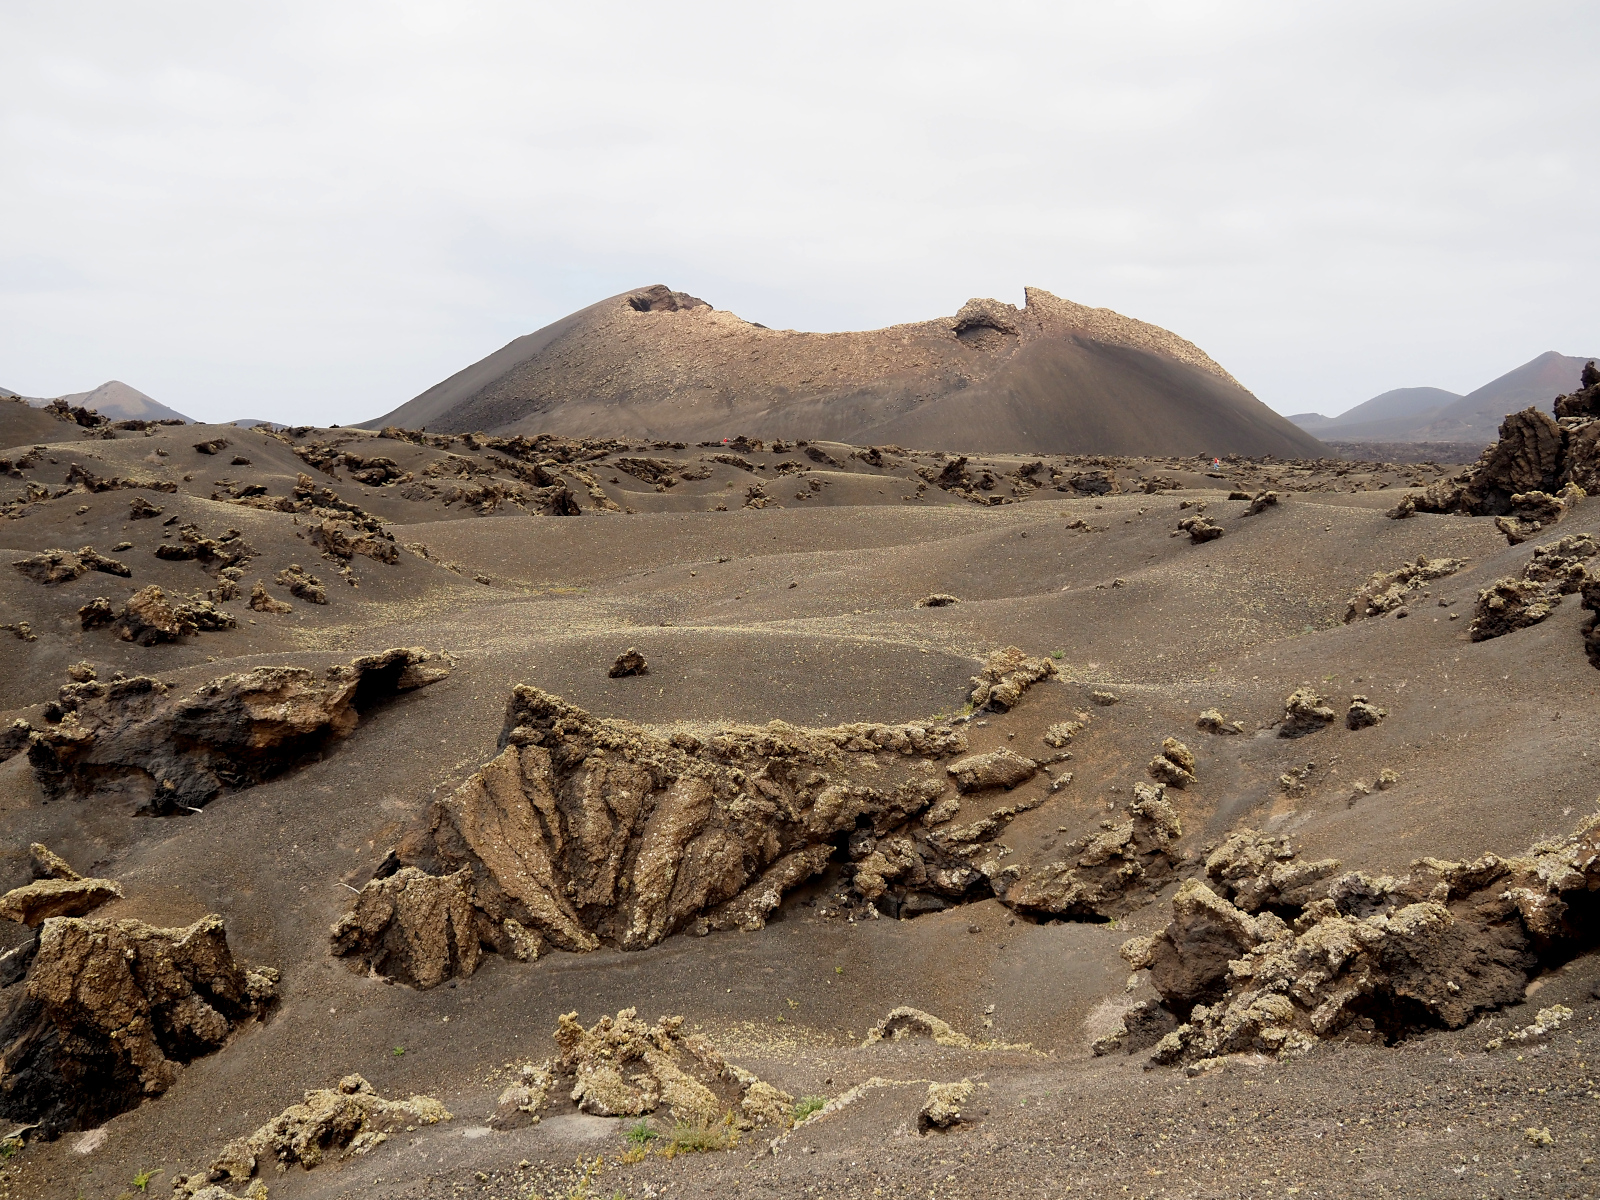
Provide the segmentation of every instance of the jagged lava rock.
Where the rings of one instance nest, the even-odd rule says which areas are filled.
[[[28,755],[39,783],[50,797],[117,797],[134,800],[155,814],[169,814],[184,808],[200,808],[225,789],[240,790],[287,771],[353,731],[362,712],[395,693],[425,686],[449,675],[451,657],[417,648],[397,648],[331,668],[321,680],[305,668],[265,667],[212,680],[185,696],[174,695],[161,681],[142,676],[113,682],[58,724],[32,732]]]
[[[96,1125],[171,1087],[185,1062],[217,1050],[240,1023],[263,1011],[275,997],[277,973],[265,967],[246,971],[229,952],[221,916],[212,914],[183,929],[159,929],[135,920],[109,921],[61,917],[45,920],[26,980],[0,1024],[0,1117],[39,1122],[47,1136]]]

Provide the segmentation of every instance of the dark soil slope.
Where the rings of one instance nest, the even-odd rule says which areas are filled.
[[[983,452],[1319,455],[1320,443],[1263,405],[1199,348],[1164,330],[1103,309],[1090,309],[1030,287],[1023,309],[988,299],[970,300],[956,316],[874,331],[821,334],[768,329],[658,285],[609,298],[510,344],[369,425],[397,424],[446,432],[477,430],[702,440],[735,436],[824,438],[849,442],[894,442]]]

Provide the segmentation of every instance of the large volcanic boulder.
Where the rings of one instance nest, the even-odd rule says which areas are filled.
[[[209,914],[185,929],[160,929],[135,920],[106,921],[65,917],[46,919],[25,982],[13,986],[10,1008],[0,1020],[0,1118],[40,1125],[44,1136],[97,1125],[172,1087],[186,1062],[219,1049],[239,1025],[265,1010],[276,995],[277,972],[264,968],[246,970],[231,956],[221,917]]]

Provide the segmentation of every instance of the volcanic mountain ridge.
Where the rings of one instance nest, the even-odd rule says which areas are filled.
[[[660,284],[615,295],[518,339],[367,425],[399,425],[439,432],[541,433],[695,441],[738,433],[764,438],[820,438],[854,443],[885,442],[976,452],[1197,455],[1236,454],[1315,458],[1327,452],[1314,438],[1265,406],[1200,348],[1162,328],[1027,287],[1022,309],[993,299],[971,299],[953,316],[866,332],[813,333],[769,329]]]

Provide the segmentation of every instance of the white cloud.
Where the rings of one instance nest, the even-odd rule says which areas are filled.
[[[783,9],[746,5],[292,4],[12,4],[0,12],[8,63],[0,119],[0,384],[30,393],[74,392],[116,376],[195,416],[349,421],[379,414],[510,338],[629,285],[663,281],[774,327],[862,328],[950,313],[970,294],[1018,300],[1024,283],[1156,321],[1198,342],[1277,409],[1335,411],[1390,387],[1426,384],[1466,390],[1546,349],[1593,353],[1597,335],[1594,119],[1600,84],[1586,58],[1600,14],[1589,4],[817,4]]]

